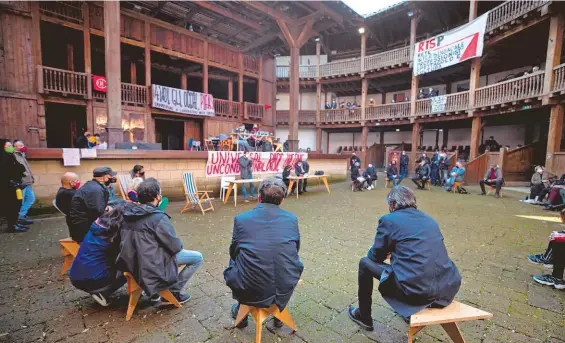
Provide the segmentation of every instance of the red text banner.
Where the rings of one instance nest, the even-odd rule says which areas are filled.
[[[250,152],[250,158],[253,162],[252,174],[274,173],[282,173],[284,166],[290,165],[293,171],[297,162],[308,156],[308,153],[282,152]],[[223,176],[231,176],[240,175],[239,159],[243,154],[243,152],[221,151],[208,151],[208,159],[206,167],[206,177]]]

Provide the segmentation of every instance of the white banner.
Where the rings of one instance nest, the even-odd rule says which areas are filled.
[[[302,160],[303,157],[307,157],[308,153],[288,152],[250,152],[250,157],[253,162],[252,174],[277,173],[282,173],[283,169],[286,165],[290,165],[293,171],[297,162]],[[208,151],[208,159],[206,167],[206,177],[221,176],[229,176],[240,175],[239,159],[243,154],[243,152],[221,151]]]
[[[196,92],[152,84],[152,105],[153,107],[175,112],[194,115],[214,116],[215,112],[213,102],[213,96],[210,94]]]
[[[445,110],[447,99],[447,95],[440,95],[442,96],[437,96],[430,98],[431,108],[431,112],[433,113],[440,112],[444,112]]]
[[[414,47],[414,58],[413,65],[414,75],[420,75],[441,69],[464,61],[472,58],[481,56],[483,51],[484,35],[486,28],[488,13],[487,13],[467,24],[447,32],[417,43]]]

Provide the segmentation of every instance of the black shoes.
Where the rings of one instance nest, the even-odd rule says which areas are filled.
[[[34,222],[33,220],[26,217],[19,217],[18,220],[18,224],[26,226],[29,225],[33,224]]]
[[[231,313],[232,319],[236,320],[239,309],[239,308],[238,304],[233,304],[231,309]],[[240,329],[242,329],[248,326],[248,316],[242,320],[236,327]]]
[[[191,295],[188,293],[172,292],[173,295],[180,304],[184,304],[185,303],[191,299]],[[162,299],[161,305],[173,305],[172,303],[165,299]]]
[[[348,314],[349,318],[363,329],[367,331],[373,331],[374,329],[372,318],[368,318],[368,319],[361,318],[360,314],[359,309],[351,305],[348,309]]]

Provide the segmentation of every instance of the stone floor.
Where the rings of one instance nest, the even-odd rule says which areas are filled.
[[[0,233],[0,342],[76,342],[85,343],[108,342],[253,342],[255,329],[252,325],[243,330],[231,329],[229,310],[232,301],[229,289],[224,285],[222,272],[226,264],[234,214],[253,208],[252,204],[242,204],[236,208],[222,205],[218,201],[216,211],[203,216],[196,213],[178,214],[181,204],[173,204],[169,212],[179,235],[187,248],[202,251],[206,261],[188,287],[194,297],[181,309],[151,307],[143,298],[130,322],[124,321],[127,302],[124,289],[120,291],[111,308],[101,308],[86,294],[73,288],[69,281],[58,274],[62,261],[57,240],[69,236],[63,218],[50,218],[38,221],[30,232],[23,234]],[[502,199],[477,196],[477,189],[468,187],[473,195],[448,194],[437,188],[417,193],[420,208],[436,218],[440,224],[449,253],[463,274],[463,284],[456,299],[494,313],[493,320],[471,322],[461,325],[467,342],[565,342],[565,292],[533,284],[530,275],[542,273],[543,269],[528,262],[525,255],[544,250],[550,232],[559,228],[555,213],[546,213],[536,206],[519,203],[516,199],[522,195],[505,192]],[[288,199],[282,206],[298,215],[302,237],[300,256],[305,266],[304,283],[297,288],[289,308],[299,329],[294,335],[287,328],[274,329],[269,321],[263,334],[263,342],[376,342],[385,343],[406,341],[407,326],[390,308],[375,291],[373,309],[376,330],[371,333],[362,332],[347,318],[346,307],[356,302],[356,279],[358,260],[365,255],[373,239],[377,218],[388,211],[385,199],[386,192],[381,183],[378,189],[361,193],[350,193],[347,183],[333,184],[330,195],[312,186],[311,192],[299,199]],[[429,327],[417,336],[419,342],[447,342],[448,338],[439,327]]]

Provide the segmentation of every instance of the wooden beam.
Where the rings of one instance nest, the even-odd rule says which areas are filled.
[[[326,14],[330,17],[342,27],[343,27],[344,21],[342,16],[338,13],[328,7],[321,1],[310,1],[306,3],[312,7]]]
[[[130,61],[130,82],[133,84],[137,84],[137,66],[136,62],[132,61],[131,63]]]
[[[295,40],[294,39],[291,33],[286,24],[286,22],[280,19],[277,19],[277,23],[279,27],[280,28],[284,38],[290,48],[292,48],[296,46]]]
[[[311,19],[317,20],[324,15],[324,12],[320,10],[319,10],[317,11],[316,11],[300,18],[295,21],[295,24],[298,25],[302,25],[309,21]]]
[[[298,48],[302,47],[311,36],[312,34],[312,28],[315,21],[314,19],[310,19],[304,26],[297,40],[296,39],[296,44]]]
[[[298,135],[299,113],[299,47],[290,47],[290,70],[289,81],[290,85],[289,94],[289,134],[288,138],[291,151],[298,151],[299,141]]]
[[[228,81],[228,99],[229,101],[233,101],[233,79],[230,78]]]
[[[181,89],[187,90],[188,89],[187,86],[187,73],[183,73],[185,72],[181,73]]]
[[[417,159],[417,148],[419,144],[420,136],[420,130],[421,126],[419,122],[415,122],[412,127],[411,146],[412,144],[410,156],[410,161],[416,161]]]
[[[279,32],[272,32],[266,34],[259,38],[253,41],[249,44],[246,46],[242,48],[242,52],[246,53],[262,45],[266,44],[279,37],[283,40],[285,39],[283,38]]]
[[[108,141],[109,147],[114,147],[116,143],[122,142],[123,138],[121,100],[121,74],[120,27],[120,6],[119,2],[104,2],[104,18],[105,44],[105,59],[107,86],[107,120]]]
[[[268,6],[263,3],[264,2],[256,1],[244,0],[243,2],[247,5],[277,20],[282,20],[285,22],[294,26],[295,24],[295,20],[283,12]]]
[[[239,23],[247,26],[259,32],[263,31],[263,29],[257,22],[249,20],[236,13],[233,12],[215,4],[213,2],[203,1],[193,1],[192,3],[208,10],[215,13],[219,14],[223,16]]]
[[[365,120],[366,116],[366,100],[368,88],[368,80],[365,78],[362,79],[361,94],[361,112],[362,120]]]
[[[478,0],[470,0],[469,20],[469,22],[470,22],[477,18],[478,10]]]
[[[239,54],[238,57],[238,102],[243,102],[244,91],[243,86],[243,70],[244,72],[243,63],[243,54]]]
[[[202,90],[203,88],[203,93],[208,93],[209,80],[208,74],[209,70],[208,65],[208,56],[209,46],[207,41],[205,41],[204,44],[204,62],[202,66],[203,76],[203,80],[202,78],[203,85]]]
[[[364,168],[367,166],[367,141],[368,137],[369,127],[364,125],[362,128],[361,143],[361,167]]]
[[[322,131],[321,127],[317,127],[316,132],[316,150],[318,153],[322,153],[322,135],[323,131]]]
[[[256,90],[257,88],[257,95],[256,99],[258,104],[263,104],[262,94],[263,92],[263,56],[258,56],[258,70],[257,85]]]

